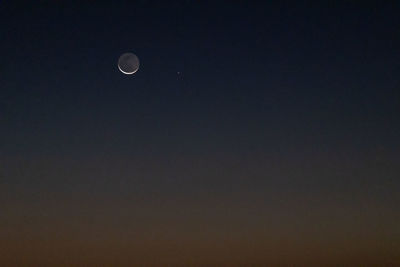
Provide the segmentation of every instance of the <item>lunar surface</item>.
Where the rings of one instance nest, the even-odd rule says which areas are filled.
[[[137,56],[135,54],[131,53],[125,53],[121,55],[118,61],[118,67],[121,72],[128,75],[133,74],[137,72],[139,68],[139,60]]]

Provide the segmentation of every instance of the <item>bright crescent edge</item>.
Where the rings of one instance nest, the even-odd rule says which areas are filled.
[[[122,70],[119,64],[118,65],[118,69],[123,73],[129,75],[133,74],[137,72],[139,68],[138,67],[135,71],[131,72],[126,72]]]

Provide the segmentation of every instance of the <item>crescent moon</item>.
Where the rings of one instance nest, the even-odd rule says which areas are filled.
[[[140,64],[138,57],[135,54],[131,53],[125,53],[121,55],[118,61],[118,67],[121,72],[125,74],[130,75],[135,73],[138,71]]]

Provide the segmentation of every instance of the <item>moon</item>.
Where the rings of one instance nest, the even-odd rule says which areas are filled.
[[[130,75],[135,73],[138,71],[140,63],[138,58],[135,54],[131,53],[125,53],[121,55],[118,61],[118,67],[121,72],[125,74]]]

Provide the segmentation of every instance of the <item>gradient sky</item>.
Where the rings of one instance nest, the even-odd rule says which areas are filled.
[[[356,3],[269,2],[264,3],[197,1],[139,1],[107,4],[67,1],[33,1],[23,4],[16,1],[0,1],[0,266],[7,266],[282,266],[337,266],[400,265],[400,4],[395,1]],[[125,52],[134,52],[141,59],[141,67],[135,75],[123,75],[117,68],[118,57]]]

